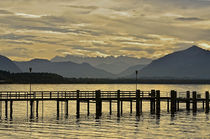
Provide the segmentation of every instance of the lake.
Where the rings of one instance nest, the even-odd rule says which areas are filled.
[[[57,120],[56,113],[56,101],[43,102],[45,103],[40,102],[39,113],[39,118],[30,120],[27,116],[26,102],[13,102],[13,120],[4,120],[4,106],[2,109],[2,115],[3,117],[0,122],[0,137],[3,138],[178,138],[210,138],[210,114],[206,114],[201,108],[201,104],[198,105],[199,111],[197,114],[185,111],[185,104],[181,104],[180,106],[183,110],[179,111],[173,118],[166,110],[166,103],[162,102],[161,105],[161,113],[160,117],[150,114],[149,106],[149,102],[143,102],[143,114],[139,117],[135,117],[135,104],[133,104],[133,115],[130,114],[130,105],[127,101],[123,103],[123,115],[119,118],[117,118],[116,103],[112,104],[113,115],[109,115],[109,102],[103,102],[103,113],[101,119],[95,119],[95,103],[90,103],[90,116],[87,116],[86,103],[81,103],[81,115],[79,119],[76,118],[76,111],[75,102],[69,102],[69,116],[66,118],[63,111],[64,107],[64,103],[61,104],[61,115],[59,120]],[[44,85],[36,84],[38,85],[32,85],[32,91],[56,91],[91,90],[113,91],[120,90],[128,90],[135,91],[137,85],[133,84],[64,84],[51,85],[51,84]],[[142,84],[138,84],[138,89],[144,91],[148,91],[152,89],[160,90],[163,93],[167,93],[171,90],[176,90],[179,92],[192,91],[196,91],[204,95],[205,91],[210,91],[210,85],[184,85]],[[0,85],[0,91],[24,91],[29,90],[29,85],[18,85]],[[42,108],[42,103],[43,105],[43,111]]]

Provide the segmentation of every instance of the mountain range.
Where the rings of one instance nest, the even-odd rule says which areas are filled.
[[[70,55],[66,55],[65,57],[57,56],[51,59],[52,62],[72,62],[80,64],[83,63],[87,63],[96,68],[104,70],[113,74],[119,74],[127,69],[132,66],[135,66],[140,64],[142,65],[146,65],[152,62],[152,59],[144,58],[137,58],[125,56],[120,56],[116,57],[112,56],[104,57],[90,57]]]
[[[196,46],[193,46],[185,50],[175,52],[167,55],[158,59],[154,60],[150,63],[151,60],[143,58],[143,59],[134,58],[122,56],[120,57],[109,57],[105,58],[101,57],[86,57],[71,56],[69,55],[65,57],[56,57],[51,60],[41,59],[35,59],[28,61],[12,61],[4,56],[0,56],[0,70],[8,71],[13,73],[24,72],[29,72],[29,67],[33,67],[33,72],[42,72],[53,73],[58,74],[64,77],[75,78],[126,78],[135,79],[135,71],[138,70],[140,74],[138,74],[141,79],[189,79],[210,79],[210,51],[201,48]],[[129,62],[131,64],[125,64]]]

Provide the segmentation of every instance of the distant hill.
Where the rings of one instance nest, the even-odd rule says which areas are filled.
[[[187,79],[209,79],[210,77],[210,51],[202,49],[202,48],[195,46],[193,46],[185,50],[175,52],[153,61],[153,62],[141,70],[140,71],[140,75],[141,77],[150,78],[166,78]]]
[[[135,78],[135,71],[137,70],[141,70],[142,69],[147,65],[140,65],[142,64],[138,65],[132,66],[125,70],[119,74],[118,73],[118,77],[122,77],[125,78],[129,77],[129,76],[132,78],[136,79]],[[130,75],[132,75],[134,76],[130,76]]]
[[[0,70],[7,71],[14,73],[21,72],[21,71],[13,61],[12,61],[8,58],[4,56],[2,56],[0,54]]]
[[[143,58],[137,58],[125,56],[120,56],[116,57],[112,56],[104,57],[86,57],[71,55],[67,55],[64,57],[57,56],[50,60],[53,62],[72,62],[80,64],[83,63],[87,63],[95,67],[96,68],[104,70],[113,74],[118,74],[123,71],[130,67],[131,66],[142,64],[145,65],[149,64],[152,60],[151,59]]]
[[[89,64],[85,63],[79,64],[71,62],[52,62],[48,60],[42,59],[34,59],[30,61],[20,62],[15,62],[18,67],[20,67],[23,72],[28,72],[30,66],[31,67],[33,68],[33,72],[40,72],[55,73],[64,77],[65,77],[74,78],[72,77],[79,78],[113,78],[114,76],[114,75],[103,70],[102,70],[95,68]]]

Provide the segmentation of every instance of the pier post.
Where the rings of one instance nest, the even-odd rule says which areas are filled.
[[[90,103],[88,99],[87,101],[87,116],[91,115],[90,114]]]
[[[140,90],[136,90],[136,116],[140,116]]]
[[[209,92],[207,90],[205,94],[206,107],[205,112],[208,113],[209,113]]]
[[[120,117],[120,90],[118,90],[117,93],[117,117]]]
[[[187,91],[186,94],[186,110],[189,111],[190,111],[190,91]]]
[[[79,118],[80,118],[80,103],[79,94],[80,90],[77,90],[77,100],[76,104],[77,102],[76,107],[76,117]]]
[[[109,103],[110,115],[112,115],[112,100],[110,100]]]
[[[101,113],[102,107],[101,109],[102,105],[101,102],[102,104],[101,99],[101,92],[102,91],[98,90],[94,92],[96,93],[95,97],[96,95],[96,119],[99,119],[100,115],[101,117]]]
[[[10,119],[14,118],[13,117],[13,101],[11,99],[10,104]]]
[[[195,91],[193,91],[193,112],[196,113],[197,111],[197,92]]]
[[[132,99],[130,102],[130,114],[132,114]]]
[[[60,112],[60,108],[59,103],[60,105],[59,100],[57,100],[57,118],[59,119],[60,114],[59,110]]]
[[[155,112],[155,90],[151,90],[151,94],[150,105],[150,110],[151,114],[154,114]]]
[[[33,119],[34,117],[34,110],[33,112],[34,106],[34,100],[30,100],[30,119]]]
[[[169,104],[169,102],[170,104],[169,99],[167,99],[167,112],[169,112],[169,106],[170,108]]]
[[[8,116],[8,101],[6,99],[5,104],[5,117],[7,120]]]
[[[173,115],[176,111],[176,91],[172,90],[171,91],[171,114]]]
[[[68,111],[68,100],[65,100],[65,117],[68,117],[69,112]]]
[[[160,115],[160,90],[156,90],[156,115]]]
[[[123,114],[123,101],[121,101],[121,117]]]
[[[39,107],[39,100],[37,100],[36,103],[36,116],[38,119],[39,111],[38,113]]]
[[[177,111],[179,111],[179,100],[177,100],[177,105],[176,108],[177,106]]]

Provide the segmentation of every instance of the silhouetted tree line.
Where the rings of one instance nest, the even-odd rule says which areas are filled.
[[[0,71],[0,83],[5,84],[5,83],[14,84],[30,84],[28,83],[37,84],[118,84],[116,83],[125,84],[132,84],[136,83],[136,80],[134,79],[126,79],[122,78],[116,79],[112,79],[84,78],[65,78],[59,75],[51,73],[12,73],[5,71]],[[210,79],[159,79],[155,78],[157,79],[139,79],[138,78],[137,83],[148,84],[210,84]]]

